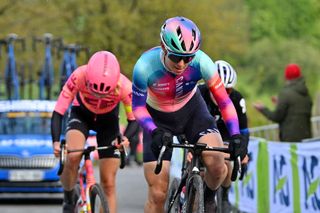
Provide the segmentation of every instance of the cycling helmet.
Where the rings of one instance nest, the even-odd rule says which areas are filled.
[[[116,88],[118,81],[120,77],[120,66],[117,59],[113,53],[106,51],[99,51],[94,54],[89,60],[87,66],[86,75],[86,79],[87,87],[93,92],[101,95],[105,95]]]
[[[221,60],[219,60],[214,63],[216,63],[219,75],[226,89],[227,88],[232,88],[236,85],[237,79],[237,75],[235,71],[230,64],[225,61]]]
[[[179,55],[190,55],[195,54],[200,47],[201,41],[201,35],[199,30],[197,26],[190,20],[184,17],[179,16],[167,19],[161,28],[160,37],[163,44],[168,51]]]

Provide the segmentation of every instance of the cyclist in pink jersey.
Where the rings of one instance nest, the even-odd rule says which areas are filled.
[[[128,140],[134,133],[138,131],[139,126],[134,117],[131,106],[132,96],[132,88],[130,80],[120,73],[120,67],[117,59],[111,52],[103,51],[98,51],[89,60],[88,64],[81,66],[74,71],[65,84],[58,98],[52,117],[52,121],[51,128],[54,152],[55,156],[58,157],[60,149],[60,137],[63,117],[71,104],[71,109],[68,115],[68,119],[65,136],[68,149],[80,149],[84,147],[90,129],[96,131],[97,142],[98,146],[106,146],[111,144],[119,134],[119,106],[120,100],[124,105],[128,123],[122,143],[128,145]],[[119,153],[113,150],[99,151],[100,179],[108,200],[110,212],[116,212],[116,202],[115,179],[117,170],[119,166]],[[61,176],[61,180],[64,190],[64,199],[63,212],[74,212],[74,189],[77,179],[77,172],[81,157],[79,153],[72,153],[67,156],[65,168]]]
[[[240,133],[238,120],[236,111],[219,77],[216,64],[200,49],[201,37],[198,27],[189,19],[182,17],[169,18],[162,26],[160,34],[161,46],[153,48],[143,53],[134,66],[133,75],[133,111],[137,120],[143,128],[144,172],[148,185],[148,196],[145,205],[145,212],[155,213],[164,211],[164,204],[169,181],[169,173],[172,150],[167,150],[163,157],[163,165],[161,171],[157,176],[154,172],[159,153],[164,141],[168,139],[172,142],[172,135],[185,135],[189,143],[205,143],[211,146],[224,146],[214,119],[210,114],[197,86],[199,80],[203,79],[217,102],[232,141],[229,145],[232,160],[239,156],[243,159],[247,152],[246,144]],[[220,185],[230,177],[231,169],[230,163],[224,161],[224,154],[213,152],[204,152],[202,157],[206,170],[204,177],[207,187],[215,191]],[[205,200],[210,198],[213,203],[213,197],[205,196]],[[212,210],[206,208],[206,212],[212,212]]]

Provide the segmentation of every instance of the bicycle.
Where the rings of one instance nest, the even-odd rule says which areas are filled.
[[[85,51],[87,59],[89,58],[89,48],[81,46],[81,45],[74,44],[70,44],[68,45],[64,45],[60,46],[59,50],[58,54],[60,51],[61,50],[63,50],[63,59],[60,66],[60,88],[62,89],[63,86],[73,71],[77,68],[77,64],[76,59],[77,61],[77,56],[81,51]],[[61,54],[57,55],[60,56],[60,55]]]
[[[39,97],[41,100],[45,99],[44,91],[46,91],[46,99],[49,100],[51,99],[51,92],[54,81],[54,68],[52,60],[52,47],[57,47],[61,46],[62,42],[62,38],[54,38],[52,34],[48,33],[44,33],[42,37],[33,37],[33,50],[36,51],[36,43],[39,42],[44,43],[45,47],[45,56],[43,66],[40,72],[39,87]]]
[[[84,159],[84,164],[80,167],[78,175],[78,183],[75,188],[76,194],[76,205],[75,212],[88,213],[100,212],[107,213],[109,212],[109,209],[106,197],[102,188],[100,184],[96,182],[94,175],[93,165],[92,161],[90,157],[90,153],[96,150],[103,150],[112,149],[119,150],[120,154],[120,168],[123,169],[125,165],[125,161],[127,153],[126,149],[123,145],[121,150],[119,149],[119,145],[113,145],[100,147],[92,146],[87,146],[86,148],[82,149],[66,150],[65,140],[61,140],[60,149],[61,147],[60,156],[60,166],[58,172],[59,177],[62,173],[67,153],[81,152]],[[117,144],[120,144],[122,138],[120,134],[117,138]]]
[[[20,38],[17,34],[11,33],[4,39],[0,39],[0,44],[2,44],[6,45],[7,60],[5,70],[5,74],[4,79],[5,77],[5,88],[7,95],[7,99],[11,100],[16,100],[20,99],[19,90],[19,81],[16,63],[14,48],[14,42],[20,42],[22,46],[22,50],[25,50],[25,39],[21,37]]]
[[[191,152],[193,156],[190,163],[187,162],[186,159],[187,152],[184,153],[183,161],[183,165],[181,170],[182,174],[181,179],[174,178],[170,186],[168,191],[167,198],[165,206],[168,212],[173,212],[178,213],[182,212],[191,213],[204,213],[205,211],[204,186],[204,182],[201,173],[203,167],[201,160],[201,153],[204,151],[216,151],[225,153],[229,153],[229,149],[224,147],[211,147],[206,144],[200,143],[193,144],[189,144],[187,140],[183,137],[180,136],[181,144],[176,144],[174,143],[169,145],[166,141],[161,149],[155,170],[154,172],[157,174],[161,171],[162,163],[162,157],[167,147],[174,148],[180,148],[185,149]],[[234,163],[231,179],[232,181],[236,180],[238,171],[241,171],[240,164],[240,157],[239,157],[233,161]],[[186,190],[185,193],[185,202],[180,205],[180,195],[184,186]]]

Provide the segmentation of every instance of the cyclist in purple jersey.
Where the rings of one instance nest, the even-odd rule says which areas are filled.
[[[169,173],[172,150],[167,150],[163,158],[163,166],[161,172],[156,176],[154,170],[159,153],[165,139],[169,138],[172,143],[172,135],[184,134],[190,143],[205,143],[211,146],[223,146],[222,140],[213,118],[209,112],[197,86],[197,82],[203,78],[216,100],[229,132],[233,141],[230,145],[231,155],[230,157],[234,159],[239,156],[244,157],[247,152],[247,148],[240,133],[236,111],[219,77],[215,63],[203,51],[199,50],[201,42],[201,36],[198,27],[189,19],[182,17],[175,17],[166,20],[161,29],[160,35],[161,39],[161,46],[153,48],[141,55],[134,67],[133,74],[133,110],[136,120],[142,125],[144,132],[143,138],[144,152],[144,172],[148,185],[148,196],[145,206],[145,212],[163,212],[165,199],[169,181]],[[212,190],[216,190],[226,178],[231,166],[224,161],[224,154],[212,152],[204,152],[202,156],[206,171],[204,177],[207,186]]]

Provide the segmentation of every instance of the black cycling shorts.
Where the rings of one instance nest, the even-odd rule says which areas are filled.
[[[173,135],[179,135],[183,134],[187,137],[188,142],[193,144],[197,142],[201,136],[211,132],[219,132],[216,126],[214,119],[209,112],[205,103],[201,95],[199,89],[197,91],[187,104],[177,111],[168,113],[159,111],[154,109],[148,105],[147,106],[148,111],[153,119],[157,127],[160,127],[171,131]],[[151,147],[151,135],[146,131],[144,131],[143,138],[144,162],[149,162],[157,160],[153,154]],[[172,150],[167,150],[163,156],[163,160],[171,160]]]
[[[84,135],[87,140],[89,134],[89,130],[95,130],[96,134],[97,143],[98,147],[107,146],[111,145],[111,142],[116,138],[120,131],[119,128],[119,103],[113,110],[107,113],[103,114],[95,114],[90,111],[83,106],[72,106],[70,114],[69,114],[66,132],[70,130],[75,129],[81,131]],[[106,150],[98,150],[100,160],[102,158],[119,157],[119,152],[112,149]]]

